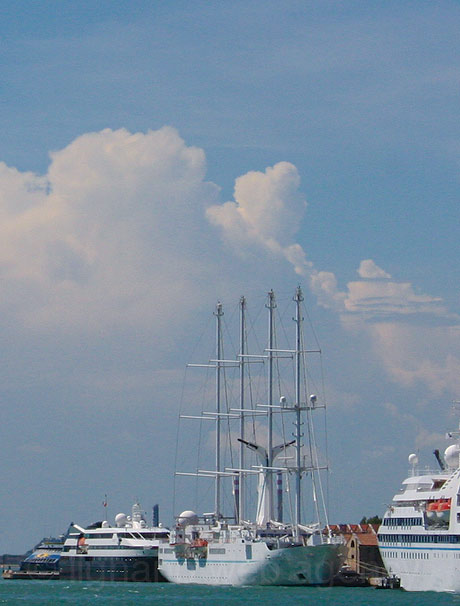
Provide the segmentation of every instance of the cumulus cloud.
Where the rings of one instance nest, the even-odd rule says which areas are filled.
[[[368,259],[361,261],[358,271],[359,276],[364,279],[369,278],[369,279],[388,278],[392,276],[378,266],[376,264],[372,259]]]
[[[333,272],[316,269],[296,237],[307,206],[296,167],[283,161],[261,172],[253,170],[235,180],[234,200],[221,204],[217,185],[206,181],[206,162],[203,150],[185,144],[175,129],[165,127],[159,130],[133,134],[124,129],[83,134],[63,149],[52,153],[47,175],[22,172],[0,163],[0,274],[3,286],[0,307],[4,318],[12,317],[25,327],[99,330],[121,325],[167,325],[173,317],[186,294],[188,307],[193,310],[193,302],[216,295],[222,271],[218,235],[238,251],[256,251],[264,266],[268,257],[289,263],[297,274],[306,278],[320,305],[338,312],[345,326],[363,328],[363,320],[391,378],[408,386],[420,380],[439,393],[445,384],[457,389],[460,367],[455,329],[446,328],[430,335],[441,353],[447,339],[453,347],[449,356],[419,356],[420,347],[401,355],[419,338],[402,319],[424,316],[452,319],[440,298],[417,293],[411,283],[397,281],[371,259],[362,260],[358,269],[359,280],[351,281],[342,288]],[[241,283],[243,263],[235,270]],[[415,360],[413,367],[406,361]],[[391,347],[396,343],[396,355]]]
[[[284,257],[292,264],[296,272],[301,275],[307,273],[311,266],[301,246],[294,241],[307,203],[299,191],[300,177],[295,166],[287,162],[279,162],[272,167],[268,167],[265,172],[252,171],[236,179],[234,193],[234,200],[221,205],[214,205],[207,209],[207,215],[211,223],[221,229],[225,239],[237,249],[241,246],[250,247],[255,245],[264,248],[273,255]]]
[[[200,149],[187,146],[174,129],[166,127],[156,131],[132,134],[123,129],[82,135],[64,149],[52,153],[48,175],[40,176],[0,165],[0,272],[5,286],[0,303],[3,309],[13,309],[26,324],[37,326],[61,325],[100,326],[142,322],[162,314],[166,322],[172,300],[187,291],[191,301],[208,281],[211,270],[206,253],[208,228],[204,215],[205,207],[214,203],[218,197],[218,187],[204,180],[206,168],[204,152]]]
[[[252,171],[238,178],[235,185],[234,200],[221,205],[213,205],[206,210],[210,222],[221,230],[224,239],[232,245],[234,250],[242,254],[254,247],[262,248],[270,254],[286,260],[291,264],[298,275],[306,277],[312,291],[317,297],[318,303],[343,315],[359,315],[361,319],[372,321],[376,318],[421,314],[429,314],[437,316],[448,316],[447,311],[440,298],[415,292],[411,283],[392,280],[390,274],[370,259],[362,260],[357,271],[361,279],[349,282],[344,290],[340,289],[336,276],[332,272],[316,269],[300,243],[295,241],[306,206],[305,199],[299,191],[300,179],[296,167],[287,162],[281,162],[263,172]]]

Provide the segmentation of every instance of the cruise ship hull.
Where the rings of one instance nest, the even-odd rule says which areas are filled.
[[[60,560],[60,579],[81,580],[115,581],[136,582],[161,582],[165,580],[158,570],[157,565],[158,561],[157,557],[149,557],[123,555],[122,557],[118,557],[78,555],[73,555],[69,556],[63,555]]]
[[[400,578],[402,588],[408,591],[435,591],[460,593],[460,548],[437,548],[421,551],[419,547],[406,548],[398,550],[385,548],[380,546],[386,568]],[[392,554],[393,557],[389,557],[385,554]]]
[[[264,542],[258,543],[220,543],[215,546],[210,545],[208,557],[196,558],[178,554],[176,558],[174,547],[161,548],[159,568],[168,581],[180,584],[234,585],[291,585],[322,586],[331,584],[332,579],[337,572],[343,560],[343,546],[336,544],[326,544],[311,546],[294,546],[270,550]]]

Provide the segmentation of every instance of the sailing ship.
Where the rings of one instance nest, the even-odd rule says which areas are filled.
[[[433,451],[437,461],[437,469],[419,469],[418,457],[415,453],[409,454],[410,473],[408,478],[403,481],[401,489],[393,498],[384,515],[378,534],[379,548],[386,568],[390,574],[400,579],[401,588],[410,591],[441,591],[460,592],[460,425],[459,429],[448,433],[447,439],[455,438],[456,442],[447,447],[443,457],[438,450]]]
[[[202,476],[214,479],[214,511],[198,516],[193,510],[186,510],[178,516],[168,544],[159,546],[159,571],[169,582],[184,584],[230,585],[329,585],[343,562],[345,550],[342,538],[332,536],[323,530],[327,525],[327,517],[322,526],[319,503],[322,489],[318,483],[325,465],[320,465],[313,432],[313,415],[324,406],[315,395],[308,396],[303,380],[306,375],[305,359],[307,352],[303,340],[302,290],[298,287],[295,294],[295,348],[279,349],[275,340],[275,315],[276,303],[273,291],[268,292],[268,345],[261,356],[247,354],[246,325],[246,299],[241,297],[239,307],[239,351],[235,361],[224,358],[222,332],[223,306],[218,302],[215,312],[216,327],[215,358],[205,366],[215,368],[215,410],[194,418],[213,420],[215,433],[215,469],[177,474]],[[245,398],[246,367],[257,360],[267,367],[267,400],[255,408],[247,406]],[[283,394],[275,404],[275,372],[279,358],[288,358],[294,363],[295,375],[292,403]],[[230,420],[238,424],[239,467],[225,466],[223,455],[223,424]],[[223,378],[229,365],[239,368],[239,408],[225,408]],[[288,523],[283,520],[281,483],[283,476],[294,482],[293,517]],[[246,521],[245,498],[250,476],[257,477],[257,503],[255,521]],[[315,504],[310,512],[318,517],[307,525],[304,520],[302,487],[306,476],[310,477]],[[281,418],[283,427],[287,416],[293,417],[294,433],[275,446],[274,418]],[[233,480],[233,512],[225,517],[222,505],[223,481]],[[252,423],[255,416],[266,419],[265,441],[247,435],[248,420]],[[258,458],[254,466],[246,463],[249,450]],[[276,476],[278,505],[275,513],[274,486]]]

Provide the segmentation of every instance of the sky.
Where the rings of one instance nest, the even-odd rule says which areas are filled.
[[[453,1],[264,1],[239,2],[132,1],[6,0],[0,6],[0,208],[1,501],[0,552],[23,553],[43,536],[63,532],[71,521],[84,524],[101,518],[106,494],[109,516],[128,510],[137,498],[147,511],[157,502],[165,525],[177,514],[172,495],[178,417],[185,367],[213,313],[217,300],[232,311],[242,295],[259,308],[271,288],[286,302],[300,283],[323,352],[328,412],[331,522],[357,522],[364,516],[381,515],[407,472],[407,455],[417,451],[422,465],[434,467],[433,449],[445,449],[445,432],[459,424],[452,402],[460,398],[459,160],[460,5]]]

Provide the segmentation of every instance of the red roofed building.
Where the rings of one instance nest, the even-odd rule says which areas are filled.
[[[347,547],[347,556],[345,564],[358,573],[368,576],[380,576],[386,574],[383,562],[378,547],[377,537],[378,525],[374,524],[341,524],[339,525],[330,525],[325,528],[325,532],[335,535],[340,535],[344,537]]]

